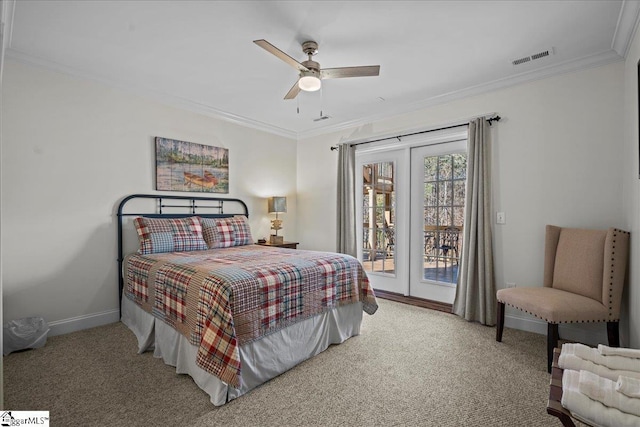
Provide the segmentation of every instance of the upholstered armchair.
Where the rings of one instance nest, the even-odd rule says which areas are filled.
[[[547,346],[548,368],[550,373],[554,349],[558,343],[558,325],[562,323],[607,322],[608,341],[610,346],[619,347],[619,316],[629,248],[629,233],[618,229],[598,230],[567,228],[547,225],[546,230],[543,287],[522,287],[502,289],[497,291],[497,322],[496,341],[502,342],[504,322],[505,304],[519,309],[542,319],[548,323]]]

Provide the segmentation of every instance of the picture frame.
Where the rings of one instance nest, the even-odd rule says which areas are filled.
[[[160,137],[155,137],[156,165],[156,190],[163,191],[197,192],[216,193],[229,193],[229,150],[225,148],[206,145],[183,141]]]

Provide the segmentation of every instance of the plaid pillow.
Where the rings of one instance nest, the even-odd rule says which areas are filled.
[[[203,228],[204,239],[210,248],[216,248],[245,245],[253,244],[253,240],[251,234],[249,225],[246,217],[242,215],[225,218],[200,218]]]
[[[140,245],[138,253],[143,254],[148,254],[168,252],[203,250],[209,249],[203,237],[201,224],[198,217],[178,218],[151,218],[139,217],[134,219],[134,224],[138,233]]]
[[[216,228],[215,228],[217,247],[227,247],[234,246],[235,239],[233,226],[228,222],[226,218],[221,219],[216,219]]]
[[[234,231],[235,238],[234,241],[234,246],[248,245],[253,244],[253,241],[249,224],[248,223],[247,217],[243,216],[236,216],[226,219],[232,224]]]
[[[207,244],[209,248],[217,248],[216,223],[214,218],[207,218],[199,217],[202,226],[203,234],[204,239]]]

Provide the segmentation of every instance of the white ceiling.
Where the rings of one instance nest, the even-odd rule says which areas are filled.
[[[310,136],[360,124],[450,100],[533,79],[623,59],[637,24],[639,4],[635,1],[328,1],[33,1],[10,1],[10,15],[3,17],[8,31],[7,57],[28,62],[96,80],[175,105],[293,138]],[[265,39],[299,61],[305,60],[300,44],[309,39],[319,43],[319,52],[314,58],[324,68],[380,64],[380,76],[324,80],[322,92],[301,93],[296,100],[282,100],[297,78],[297,71],[251,42],[257,39]],[[554,55],[513,67],[513,60],[552,48]],[[314,123],[321,111],[332,118]]]

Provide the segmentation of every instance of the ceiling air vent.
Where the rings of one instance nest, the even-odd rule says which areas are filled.
[[[544,51],[530,56],[532,60],[540,59],[546,57],[550,55],[550,51],[548,49]]]
[[[544,58],[550,56],[554,54],[554,52],[553,48],[549,48],[534,54],[514,60],[512,61],[512,65],[515,66],[519,65]]]
[[[523,63],[530,62],[532,57],[528,56],[526,57],[525,57],[512,61],[512,63],[515,67],[515,65],[519,65]]]

